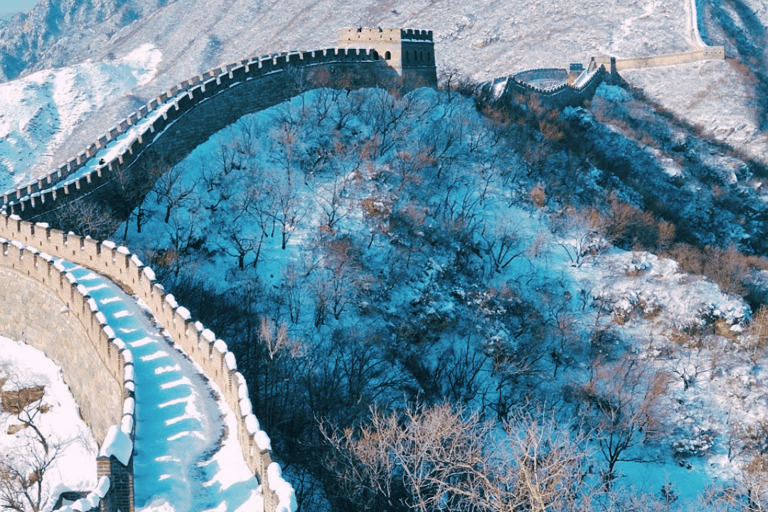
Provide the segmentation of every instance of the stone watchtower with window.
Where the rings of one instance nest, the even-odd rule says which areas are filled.
[[[437,82],[433,35],[432,31],[393,28],[384,29],[378,28],[361,27],[342,29],[339,45],[343,47],[371,48],[377,51],[380,58],[407,82],[432,86],[436,86]]]

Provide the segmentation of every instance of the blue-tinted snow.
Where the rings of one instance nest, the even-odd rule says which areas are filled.
[[[249,472],[240,454],[230,446],[219,449],[223,435],[234,432],[232,421],[227,425],[220,419],[223,410],[214,398],[214,390],[187,357],[168,343],[139,304],[107,278],[70,262],[62,261],[63,265],[78,285],[83,285],[97,303],[108,324],[125,343],[133,356],[136,388],[136,433],[134,447],[135,502],[137,510],[174,510],[180,512],[214,509],[218,512],[228,512],[244,508],[260,510],[263,505],[257,492],[258,482]],[[226,469],[227,477],[221,476]]]

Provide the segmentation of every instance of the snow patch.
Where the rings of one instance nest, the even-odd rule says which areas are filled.
[[[114,456],[124,465],[128,465],[133,451],[133,443],[128,435],[124,432],[116,425],[111,425],[105,438],[100,452],[100,456],[107,457]]]
[[[273,462],[267,467],[267,476],[269,483],[271,489],[275,492],[278,497],[278,505],[276,510],[279,512],[295,512],[298,508],[293,487],[283,478],[281,468],[277,463]]]

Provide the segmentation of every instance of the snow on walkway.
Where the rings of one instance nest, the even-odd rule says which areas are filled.
[[[213,510],[217,512],[258,511],[263,510],[263,499],[257,490],[258,482],[246,465],[237,442],[234,415],[225,402],[215,400],[214,383],[207,380],[192,361],[166,341],[161,331],[152,321],[147,310],[106,277],[62,259],[61,264],[75,277],[77,284],[86,288],[117,337],[123,340],[133,355],[135,375],[136,429],[134,448],[135,506],[137,511],[155,510],[185,512]]]

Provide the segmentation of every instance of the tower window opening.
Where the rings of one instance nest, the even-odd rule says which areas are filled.
[[[386,51],[385,54],[385,60],[390,60],[391,58],[391,53],[390,51]]]

